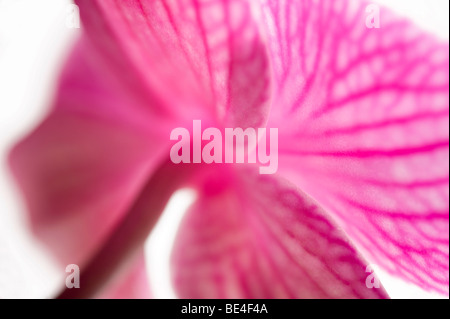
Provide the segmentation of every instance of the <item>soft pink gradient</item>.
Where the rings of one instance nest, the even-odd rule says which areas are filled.
[[[258,176],[256,167],[237,165],[196,165],[194,174],[181,175],[178,170],[164,170],[165,183],[194,186],[200,195],[182,224],[173,254],[174,282],[180,297],[315,298],[387,298],[384,289],[368,289],[365,285],[367,258],[395,275],[421,287],[448,295],[449,171],[449,95],[448,46],[383,9],[381,29],[366,29],[365,1],[248,1],[238,0],[124,1],[78,0],[85,31],[62,72],[58,93],[46,120],[16,147],[11,154],[11,167],[24,194],[35,233],[54,251],[63,264],[76,263],[83,269],[117,234],[145,228],[133,214],[135,201],[144,203],[150,189],[144,185],[169,159],[171,129],[190,126],[195,118],[215,127],[274,127],[279,129],[279,173],[269,177]],[[150,297],[150,291],[142,287],[143,261],[133,269],[116,273],[108,297]],[[132,244],[138,252],[142,242],[128,243],[125,236],[122,245],[104,250],[123,256]],[[147,214],[159,214],[158,204],[151,200]]]

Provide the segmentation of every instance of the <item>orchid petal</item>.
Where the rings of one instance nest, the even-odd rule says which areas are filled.
[[[269,110],[270,86],[270,71],[266,47],[261,35],[259,25],[249,1],[234,0],[230,1],[219,0],[213,1],[183,0],[148,1],[140,0],[120,1],[78,0],[85,29],[97,42],[97,47],[106,57],[113,52],[117,65],[122,64],[122,70],[132,70],[133,76],[130,80],[136,88],[140,88],[141,94],[151,94],[164,101],[162,112],[182,117],[191,117],[207,116],[224,121],[233,126],[246,127],[258,127],[264,124]]]
[[[254,171],[243,170],[233,178],[232,172],[219,172],[207,179],[196,203],[190,208],[181,225],[172,257],[174,283],[180,298],[384,298],[388,296],[382,287],[371,289],[366,286],[367,276],[366,265],[344,235],[317,204],[307,196],[282,179],[255,174]]]
[[[104,63],[101,57],[96,56],[89,41],[83,38],[76,47],[63,72],[58,93],[50,113],[42,123],[13,149],[10,158],[10,165],[26,200],[27,207],[30,213],[31,226],[40,239],[49,246],[62,263],[83,265],[98,248],[123,216],[148,178],[168,152],[167,140],[164,135],[164,121],[141,112],[142,106],[118,85],[120,76],[111,72],[111,66]]]
[[[263,1],[266,21],[271,37],[271,54],[276,82],[275,103],[268,126],[280,127],[280,172],[317,200],[329,211],[335,213],[340,224],[363,252],[367,258],[390,272],[423,287],[448,294],[449,268],[449,45],[418,29],[408,21],[399,18],[383,7],[380,12],[381,28],[368,28],[366,24],[368,3],[361,1]]]

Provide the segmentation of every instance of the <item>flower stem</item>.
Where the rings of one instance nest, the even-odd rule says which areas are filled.
[[[168,201],[174,192],[179,189],[193,172],[193,167],[180,164],[176,165],[170,162],[166,162],[155,173],[144,187],[138,198],[124,218],[110,237],[100,249],[81,270],[80,279],[81,287],[77,289],[73,288],[72,289],[66,288],[56,297],[59,299],[83,299],[92,298],[96,296],[119,274],[132,264],[138,255],[138,253],[158,220]]]

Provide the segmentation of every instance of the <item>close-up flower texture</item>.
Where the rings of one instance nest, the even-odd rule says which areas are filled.
[[[357,0],[76,0],[81,19],[81,31],[60,70],[57,87],[44,119],[11,148],[7,159],[29,219],[29,231],[55,257],[64,272],[66,265],[79,265],[81,288],[68,289],[63,281],[53,298],[153,298],[152,278],[146,271],[144,245],[174,193],[181,189],[191,189],[196,198],[184,214],[170,253],[170,275],[177,298],[288,298],[389,298],[389,292],[368,269],[373,264],[392,277],[431,293],[449,297],[449,43],[389,9]],[[229,128],[258,132],[257,147],[248,145],[244,161],[238,161],[238,141],[222,145],[214,131],[225,137]],[[187,140],[172,135],[175,128],[186,128]],[[268,153],[272,152],[272,171],[268,172]],[[198,122],[204,135],[196,139]],[[225,159],[234,152],[237,160]],[[216,148],[210,153],[214,135]],[[215,160],[205,159],[205,151]],[[174,161],[175,156],[188,160]]]

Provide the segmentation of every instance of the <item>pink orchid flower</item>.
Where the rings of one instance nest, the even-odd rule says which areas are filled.
[[[141,249],[171,194],[181,187],[193,187],[199,196],[183,220],[172,255],[173,283],[180,298],[387,298],[384,288],[367,288],[367,260],[394,275],[423,288],[448,295],[449,267],[449,45],[382,8],[380,29],[367,27],[366,1],[198,0],[78,0],[84,30],[65,66],[51,111],[43,122],[13,150],[9,162],[26,200],[34,232],[58,257],[62,264],[81,265],[81,289],[66,289],[59,297],[150,297]],[[258,164],[173,164],[170,160],[170,131],[177,127],[190,127],[197,118],[210,127],[279,128],[279,166],[276,175],[259,175]]]

